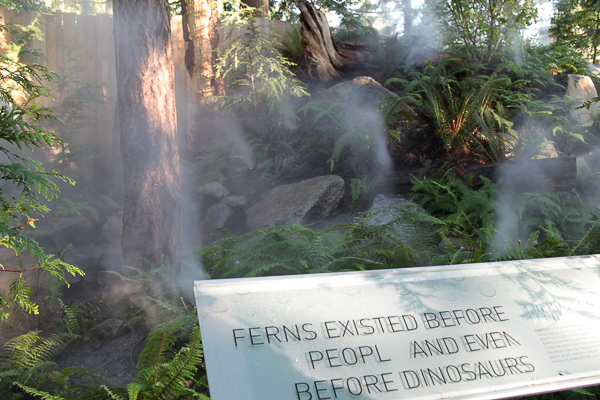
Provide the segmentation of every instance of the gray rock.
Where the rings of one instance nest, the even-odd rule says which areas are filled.
[[[96,197],[92,201],[92,206],[98,209],[103,216],[117,214],[123,210],[123,207],[121,206],[111,198],[107,196],[101,195]]]
[[[370,145],[362,150],[362,154],[352,154],[345,160],[354,167],[364,167],[364,156],[374,162],[366,169],[362,170],[354,169],[359,177],[372,174],[379,175],[389,173],[393,167],[393,162],[387,147],[388,143],[387,136],[388,128],[382,112],[389,98],[399,98],[396,94],[385,88],[372,78],[362,76],[349,81],[340,83],[328,89],[325,93],[332,93],[336,95],[337,100],[348,105],[344,109],[343,122],[339,128],[342,132],[361,132],[369,137]],[[398,116],[390,124],[390,128],[396,130],[402,139],[402,143],[421,143],[424,136],[423,131],[427,124],[421,124],[422,120],[417,118],[415,112],[404,103],[397,105]],[[345,161],[340,158],[339,163]],[[408,151],[412,151],[407,147]]]
[[[116,318],[110,318],[97,325],[93,330],[94,334],[100,337],[112,337],[116,336],[123,325],[124,321]]]
[[[55,249],[59,250],[67,244],[79,245],[88,243],[96,238],[97,232],[95,226],[88,218],[72,217],[68,217],[62,218],[58,217],[54,217],[45,222],[43,229],[43,234],[52,240]]]
[[[297,183],[279,186],[273,189],[267,197],[247,211],[249,229],[255,229],[266,226],[287,225],[301,223],[306,220],[322,218],[328,215],[336,208],[344,193],[345,183],[341,177],[333,175],[329,175],[301,181]]]
[[[102,238],[105,242],[109,243],[115,246],[120,246],[122,234],[123,224],[120,218],[116,216],[110,216],[102,226],[101,230],[101,234]]]
[[[233,214],[233,210],[229,205],[219,203],[212,206],[208,209],[204,218],[201,223],[201,230],[204,236],[210,235],[225,227],[226,224]]]
[[[223,198],[220,203],[227,205],[231,207],[241,207],[246,205],[247,200],[245,196],[230,196]]]
[[[578,100],[582,103],[592,99],[593,98],[598,96],[594,83],[589,76],[569,74],[568,76],[567,89],[566,95],[573,99]],[[592,103],[589,110],[585,109],[572,110],[571,113],[572,117],[578,122],[589,127],[593,124],[593,117],[600,112],[600,103]]]
[[[118,245],[107,250],[102,253],[98,259],[98,260],[94,268],[98,271],[113,271],[122,272],[124,268],[124,262],[122,252],[120,245]]]
[[[229,195],[229,191],[220,183],[216,181],[213,181],[203,186],[198,189],[198,194],[201,194],[209,196],[219,200]]]
[[[92,222],[95,226],[99,227],[101,222],[101,216],[100,212],[97,208],[93,207],[89,208],[91,209],[85,211],[84,216],[92,221]]]
[[[595,75],[600,77],[600,68],[596,65],[588,61],[588,68],[590,69],[591,73]]]

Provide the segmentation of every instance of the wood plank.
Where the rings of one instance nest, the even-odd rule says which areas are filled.
[[[15,10],[6,10],[6,15],[5,13],[6,19],[6,24],[17,24],[19,23],[18,12]],[[14,39],[14,37],[11,33],[7,31],[7,43],[11,43]],[[9,31],[12,29],[9,26]]]
[[[108,29],[108,42],[111,50],[109,52],[109,66],[110,64],[109,84],[110,92],[114,94],[114,100],[116,101],[117,94],[116,66],[116,60],[114,36],[114,30],[113,28],[114,20],[112,16],[110,16],[110,29]]]
[[[45,43],[46,29],[46,16],[40,13],[34,17],[37,18],[36,25],[42,33],[43,37],[42,39],[35,39],[32,41],[31,48],[38,50],[38,59],[40,63],[45,64],[47,63],[46,47]]]
[[[77,15],[77,45],[81,55],[80,60],[82,69],[81,73],[82,85],[96,85],[100,86],[96,59],[97,55],[97,17],[89,15]],[[93,145],[97,154],[94,155],[93,165],[94,171],[103,171],[107,166],[108,146],[110,146],[110,141],[104,140],[107,128],[107,125],[104,120],[104,108],[100,106],[89,112],[90,124],[82,131],[87,132],[86,143]],[[93,92],[93,95],[101,95],[100,92]]]
[[[57,54],[56,31],[56,26],[57,22],[55,14],[48,14],[45,18],[45,53],[47,60],[47,65],[50,70],[55,71],[57,70]]]
[[[100,83],[100,81],[97,70],[98,70],[97,55],[97,22],[98,18],[96,16],[86,15],[82,15],[78,17],[78,26],[82,27],[84,32],[83,41],[84,46],[82,49],[84,56],[84,65],[86,80],[90,83]]]
[[[19,12],[20,16],[20,24],[25,27],[28,27],[32,22],[34,18],[34,15],[32,11],[21,11]]]
[[[114,44],[112,40],[112,20],[110,16],[105,14],[101,14],[97,16],[98,22],[96,33],[97,33],[97,45],[96,49],[97,53],[96,57],[98,64],[98,79],[103,88],[104,98],[107,102],[109,94],[109,83],[111,74],[110,70],[116,67],[110,63],[111,53],[112,51],[114,54]]]
[[[96,17],[97,21],[96,38],[96,50],[97,76],[98,82],[102,87],[103,101],[98,118],[98,143],[101,150],[101,156],[96,166],[102,171],[109,173],[112,160],[112,151],[114,146],[113,139],[113,126],[116,97],[116,92],[114,51],[113,28],[112,16],[105,14],[98,14]]]
[[[8,41],[8,34],[5,30],[1,30],[0,33],[0,54],[4,54],[6,47],[6,46],[9,42]],[[4,8],[0,7],[0,24],[4,24],[3,25],[7,23],[7,17],[8,11]]]
[[[87,69],[86,40],[86,29],[85,24],[83,20],[85,16],[83,15],[76,15],[75,34],[75,52],[77,60],[78,66],[78,74],[79,79],[83,82],[87,82],[87,74],[86,67]]]
[[[31,17],[36,19],[36,25],[40,30],[42,34],[42,39],[33,39],[30,47],[36,51],[36,63],[43,65],[48,66],[48,59],[45,38],[47,34],[46,30],[47,19],[46,21],[47,14],[38,13]],[[53,105],[52,99],[49,97],[44,97],[39,99],[42,106],[47,108]],[[53,82],[47,82],[47,81],[43,83],[49,88]]]
[[[78,62],[79,62],[77,55],[76,25],[76,15],[72,13],[63,13],[62,18],[63,23],[62,26],[62,62],[63,60],[62,69],[62,75],[71,79],[78,77],[75,70]]]
[[[55,13],[55,48],[56,61],[55,59],[55,71],[61,74],[64,74],[64,42],[63,38],[64,34],[63,19],[63,14],[60,10]]]

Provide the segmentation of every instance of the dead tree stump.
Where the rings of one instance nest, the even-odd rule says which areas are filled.
[[[322,81],[328,81],[340,77],[343,69],[347,66],[349,59],[343,55],[339,48],[334,41],[325,14],[321,11],[316,9],[314,5],[304,0],[300,0],[295,3],[301,12],[300,16],[302,40],[302,45],[305,50],[306,58],[306,62],[305,67],[309,76],[314,79]]]

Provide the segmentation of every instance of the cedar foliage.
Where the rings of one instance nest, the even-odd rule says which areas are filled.
[[[20,59],[24,42],[19,44],[13,43],[10,51],[0,55],[0,152],[7,161],[0,164],[0,180],[10,183],[0,194],[0,245],[12,250],[17,254],[27,253],[35,259],[36,265],[25,270],[22,266],[14,269],[0,265],[1,272],[11,270],[19,273],[18,278],[11,283],[8,293],[0,293],[0,321],[9,318],[7,307],[14,306],[28,313],[35,314],[39,313],[39,306],[32,301],[30,286],[24,275],[29,270],[39,270],[49,274],[67,284],[64,274],[83,275],[81,270],[50,254],[46,254],[37,242],[24,234],[30,227],[34,228],[38,217],[47,213],[50,209],[42,202],[54,199],[59,191],[54,179],[74,184],[71,179],[54,171],[47,171],[41,163],[23,155],[23,151],[31,151],[62,144],[61,139],[40,125],[43,120],[57,120],[49,109],[42,107],[39,102],[41,98],[48,96],[44,82],[52,80],[57,76],[46,68],[37,64],[23,64]],[[0,31],[5,31],[9,29],[6,24],[0,24]],[[5,2],[4,6],[10,6],[13,2]]]

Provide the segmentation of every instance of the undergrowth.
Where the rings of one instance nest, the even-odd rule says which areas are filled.
[[[203,264],[213,278],[227,278],[414,267],[421,266],[580,255],[600,252],[600,211],[583,201],[576,192],[531,192],[518,195],[512,211],[524,240],[514,239],[503,252],[494,251],[493,246],[499,234],[497,227],[501,215],[498,205],[500,189],[488,179],[471,175],[461,179],[448,172],[442,175],[414,180],[412,195],[416,204],[384,208],[375,213],[362,215],[353,222],[332,227],[319,232],[300,225],[261,228],[240,236],[226,236],[209,246],[196,249]],[[376,226],[371,222],[384,212],[388,216],[385,223]]]
[[[67,304],[62,300],[60,291],[50,290],[49,315],[58,315],[57,319],[44,323],[58,332],[30,331],[9,340],[0,350],[0,391],[4,400],[33,399],[56,400],[90,399],[115,400],[208,399],[208,390],[202,355],[202,344],[199,329],[196,309],[179,296],[174,287],[160,283],[165,274],[165,264],[154,264],[145,269],[134,269],[127,276],[117,273],[125,284],[137,295],[107,303],[77,302]],[[150,329],[145,341],[145,345],[137,363],[135,380],[125,387],[109,386],[106,378],[88,368],[59,368],[53,358],[72,342],[88,340],[98,326],[91,315],[105,308],[111,308],[111,316],[126,319],[120,329]]]
[[[574,192],[532,192],[519,195],[513,210],[526,239],[509,244],[507,251],[496,255],[491,250],[497,233],[499,190],[491,181],[471,175],[461,179],[451,172],[414,179],[412,194],[414,203],[408,202],[362,214],[352,222],[317,231],[308,226],[296,225],[260,228],[241,236],[226,235],[209,246],[196,251],[213,278],[226,278],[404,268],[433,265],[580,255],[600,252],[600,212],[588,204]],[[0,389],[7,399],[35,399],[58,400],[85,399],[121,400],[172,399],[208,399],[208,385],[202,357],[203,352],[196,310],[179,296],[175,287],[165,284],[165,264],[156,264],[144,269],[133,269],[127,274],[116,273],[124,284],[131,285],[137,295],[131,297],[124,328],[145,326],[151,327],[137,365],[135,379],[126,387],[109,387],[105,378],[86,368],[59,368],[52,358],[71,342],[85,339],[86,333],[94,329],[89,317],[101,306],[88,303],[65,303],[60,297],[60,291],[50,289],[52,298],[47,307],[62,310],[57,332],[30,331],[7,342],[0,351]],[[581,391],[568,392],[568,396],[590,396]]]

